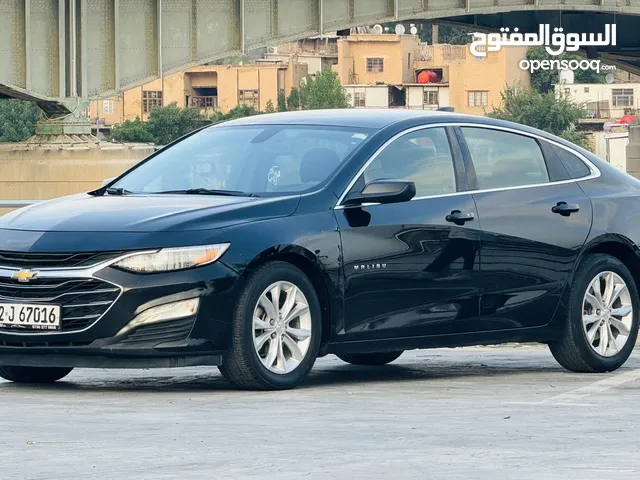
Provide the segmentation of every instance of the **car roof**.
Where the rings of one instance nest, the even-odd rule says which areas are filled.
[[[484,118],[469,115],[453,114],[449,112],[402,109],[385,109],[377,108],[359,109],[352,108],[344,109],[309,110],[263,114],[227,121],[220,124],[225,126],[283,124],[350,127],[363,128],[381,128],[396,123],[412,119],[421,120],[425,123],[447,121],[457,121]]]
[[[538,136],[564,144],[575,149],[575,145],[563,139],[533,127],[508,121],[477,115],[454,113],[446,111],[435,111],[415,110],[400,108],[396,109],[372,108],[359,109],[355,108],[341,109],[308,110],[255,115],[222,122],[207,128],[215,128],[219,126],[281,125],[304,125],[380,129],[396,124],[402,123],[406,126],[415,125],[427,125],[433,123],[463,123],[490,126],[504,127],[534,134]]]

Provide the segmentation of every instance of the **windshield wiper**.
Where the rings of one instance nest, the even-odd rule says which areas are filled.
[[[173,190],[157,192],[152,192],[155,194],[176,194],[199,195],[210,195],[233,196],[260,197],[257,194],[231,190],[221,190],[213,189],[197,188],[192,189],[180,190]]]
[[[106,189],[106,193],[110,195],[116,195],[120,196],[132,194],[134,193],[123,188],[115,187],[110,187]]]

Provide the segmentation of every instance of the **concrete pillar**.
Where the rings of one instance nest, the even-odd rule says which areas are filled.
[[[629,126],[629,142],[626,148],[626,155],[627,173],[628,173],[636,178],[640,179],[640,125]]]
[[[48,118],[40,119],[36,124],[35,135],[26,142],[30,144],[69,143],[98,143],[98,139],[92,135],[90,119],[84,115],[89,106],[89,102],[78,99],[74,100],[65,100],[59,103],[60,112],[48,112]],[[66,111],[70,113],[63,113]]]

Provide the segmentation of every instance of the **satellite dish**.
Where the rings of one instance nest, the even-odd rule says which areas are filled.
[[[381,25],[377,24],[373,26],[373,33],[378,34],[382,34],[383,32],[383,28]]]
[[[410,33],[413,35],[416,35],[418,32],[418,30],[416,26],[414,25],[412,25],[410,29]]]
[[[605,80],[607,84],[611,84],[614,83],[615,79],[615,77],[612,73],[608,73],[605,78]]]
[[[405,25],[399,24],[395,26],[395,33],[398,35],[404,35],[406,30],[404,26]]]

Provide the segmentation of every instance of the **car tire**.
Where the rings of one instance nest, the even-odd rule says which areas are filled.
[[[362,353],[356,353],[350,354],[348,353],[336,354],[336,356],[345,362],[355,365],[374,366],[378,366],[385,365],[394,361],[402,355],[403,351],[392,351],[390,352]]]
[[[295,387],[306,378],[316,360],[320,345],[322,332],[321,307],[314,288],[308,277],[296,267],[286,262],[276,261],[264,264],[251,274],[239,296],[232,321],[230,345],[219,368],[223,376],[238,388],[256,390],[283,390]],[[278,302],[270,302],[278,294]]]
[[[65,377],[73,370],[73,368],[53,367],[34,367],[12,366],[0,366],[0,376],[6,380],[18,383],[52,383]]]
[[[587,256],[578,268],[572,282],[566,319],[561,339],[549,343],[550,350],[560,365],[573,372],[589,373],[614,371],[624,364],[635,346],[638,333],[638,322],[640,311],[640,303],[636,284],[628,268],[617,258],[604,254],[593,254]],[[600,291],[600,298],[598,298],[597,287]]]

